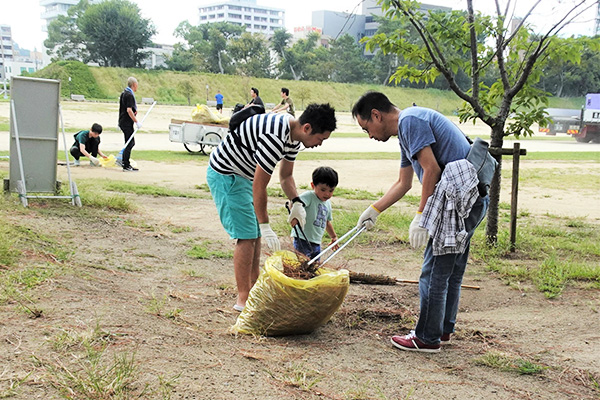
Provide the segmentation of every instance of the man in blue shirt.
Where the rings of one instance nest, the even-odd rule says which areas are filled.
[[[224,96],[221,94],[220,90],[218,90],[216,96],[215,94],[216,103],[217,101],[216,108],[222,115],[223,105],[223,100]]]
[[[394,346],[403,350],[427,352],[440,352],[441,344],[449,341],[455,325],[460,293],[460,289],[468,258],[470,241],[475,229],[485,216],[489,202],[488,196],[476,198],[468,216],[464,219],[466,247],[462,252],[435,256],[428,230],[421,225],[421,215],[446,166],[465,159],[470,149],[466,136],[446,117],[434,110],[414,106],[401,110],[390,102],[384,94],[377,92],[366,92],[352,108],[352,115],[369,138],[385,142],[393,136],[398,136],[401,153],[401,161],[399,179],[378,201],[368,207],[359,218],[358,226],[373,227],[378,215],[403,197],[412,187],[413,174],[417,174],[422,186],[420,203],[409,229],[410,244],[416,249],[426,245],[419,286],[420,296],[420,314],[415,330],[404,336],[392,336],[391,341]]]

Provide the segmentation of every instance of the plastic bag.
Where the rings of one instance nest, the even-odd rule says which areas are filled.
[[[204,124],[217,124],[228,125],[229,118],[223,116],[219,113],[213,112],[208,106],[204,105],[197,104],[195,109],[192,112],[192,120]]]
[[[114,155],[110,154],[112,155],[108,155],[106,159],[102,158],[99,158],[100,166],[106,168],[110,168],[121,167],[121,163],[122,159],[119,160],[119,163],[117,163],[117,159]],[[130,165],[135,168],[137,167],[137,162],[134,160],[130,158]]]
[[[99,157],[100,166],[107,168],[114,167],[116,167],[116,158],[115,156],[111,154],[105,159],[101,157],[100,159]]]
[[[278,251],[266,259],[257,281],[250,292],[246,305],[236,321],[235,325],[231,327],[231,332],[258,335],[273,336],[310,333],[327,322],[340,307],[349,288],[349,272],[343,269],[338,271],[323,268],[319,269],[320,275],[309,280],[303,280],[291,278],[283,274],[282,259],[286,257],[286,262],[299,261],[294,253],[287,251]]]

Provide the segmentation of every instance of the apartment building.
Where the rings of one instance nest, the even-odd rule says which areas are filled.
[[[4,81],[8,77],[10,76],[10,68],[9,64],[14,60],[14,44],[12,38],[11,27],[7,25],[0,25],[0,81]]]
[[[273,35],[274,31],[280,29],[285,29],[285,11],[282,9],[267,7],[258,5],[256,0],[227,0],[224,1],[212,3],[199,7],[199,23],[203,24],[221,22],[226,22],[246,27],[246,32],[255,33],[261,33],[267,36]]]
[[[363,0],[362,5],[362,13],[351,13],[323,10],[313,11],[312,16],[312,23],[311,27],[304,27],[303,31],[317,30],[321,32],[325,42],[349,33],[357,42],[365,36],[370,37],[374,35],[379,27],[379,23],[375,19],[376,16],[384,16],[380,5],[377,4],[377,0]],[[433,10],[452,11],[451,7],[436,6],[427,4],[421,4],[421,11]]]
[[[383,13],[380,5],[377,4],[377,0],[364,0],[362,4],[362,14],[366,16],[364,31],[364,36],[370,37],[374,35],[379,27],[379,23],[375,21],[375,16],[383,17]],[[439,6],[422,3],[420,9],[422,11],[426,12],[430,10],[434,10],[447,12],[452,11],[452,7]]]
[[[56,19],[61,15],[67,15],[67,10],[71,7],[78,4],[80,0],[40,0],[39,3],[45,10],[41,13],[41,18],[46,22],[42,27],[43,32],[47,32],[48,26],[52,21]]]
[[[361,39],[364,35],[366,16],[361,14],[353,14],[342,12],[324,10],[312,11],[312,25],[320,29],[324,38],[329,39],[335,39],[345,34],[349,34],[351,36],[357,41]]]

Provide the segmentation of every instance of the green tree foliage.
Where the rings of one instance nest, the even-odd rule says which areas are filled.
[[[191,71],[197,69],[198,61],[195,61],[194,56],[190,51],[185,49],[184,45],[180,43],[174,44],[174,50],[171,56],[166,58],[165,62],[169,69],[177,71]]]
[[[333,81],[346,83],[355,82],[361,82],[365,81],[370,72],[370,64],[363,56],[363,49],[350,35],[345,34],[336,40],[332,41],[330,49],[332,63],[331,78]]]
[[[227,74],[231,74],[235,73],[235,68],[234,63],[228,50],[234,39],[239,38],[244,31],[244,27],[237,25],[223,22],[207,24],[201,24],[195,27],[185,20],[175,29],[175,35],[181,38],[186,42],[178,49],[177,56],[180,60],[183,57],[190,57],[194,64],[194,70],[216,73]],[[170,59],[168,65],[175,65]]]
[[[187,99],[188,105],[191,105],[191,99],[195,91],[193,86],[191,82],[189,80],[185,80],[180,82],[179,81],[178,88],[179,90],[185,97]]]
[[[49,24],[48,31],[48,38],[44,43],[53,59],[77,59],[86,62],[97,62],[101,65],[106,66],[137,67],[146,56],[140,49],[150,44],[149,38],[157,32],[149,20],[141,18],[139,6],[126,0],[108,0],[91,6],[87,0],[82,0],[77,4],[69,9],[66,16],[60,16]]]
[[[126,0],[107,0],[91,6],[77,19],[77,24],[85,38],[86,46],[90,54],[90,61],[95,61],[105,66],[136,67],[140,65],[142,60],[148,56],[139,50],[150,44],[150,38],[157,32],[150,20],[141,18],[139,6]]]
[[[600,37],[589,38],[585,37],[572,38],[554,38],[555,44],[549,50],[550,54],[542,68],[543,72],[540,77],[540,82],[535,86],[558,97],[569,96],[583,96],[588,93],[600,91],[600,54],[597,50],[600,46]],[[574,54],[569,50],[582,48],[576,42],[582,43],[583,50]]]
[[[556,34],[575,17],[589,10],[596,3],[590,0],[577,1],[566,15],[558,16],[556,24],[543,34],[536,36],[526,22],[529,16],[542,1],[536,2],[528,13],[510,31],[511,19],[507,15],[509,7],[502,8],[499,0],[495,0],[496,14],[493,18],[474,11],[472,0],[467,0],[467,12],[454,11],[446,13],[420,11],[419,3],[412,0],[379,0],[386,18],[410,23],[421,41],[409,40],[405,31],[397,30],[388,34],[382,33],[377,34],[367,41],[367,48],[372,51],[379,47],[385,54],[395,54],[403,57],[408,63],[400,64],[391,78],[397,82],[401,80],[432,82],[440,75],[447,81],[448,86],[465,102],[459,111],[460,121],[480,119],[491,128],[491,148],[502,148],[504,136],[533,134],[531,127],[533,123],[547,123],[547,117],[544,111],[548,101],[545,93],[534,86],[541,78],[543,61],[550,62]],[[489,242],[495,242],[498,228],[498,209],[500,193],[500,167],[497,172],[490,191],[490,209],[488,215],[487,234]],[[575,40],[570,48],[554,50],[575,59],[583,51],[583,44]],[[461,89],[457,77],[460,71],[464,71],[470,76],[471,84],[468,90]],[[487,84],[485,77],[496,76],[497,80]],[[497,154],[497,159],[501,163],[501,157]]]
[[[255,35],[245,32],[238,38],[233,38],[228,50],[232,58],[238,75],[250,76],[262,78],[269,78],[271,75],[271,70],[272,62],[267,40],[262,35],[256,34]]]
[[[287,79],[300,80],[301,75],[296,72],[296,66],[300,63],[296,58],[296,54],[291,50],[290,46],[292,35],[283,29],[275,31],[273,36],[271,38],[271,47],[278,57],[279,61],[277,66],[279,73],[278,78]]]
[[[52,61],[72,59],[77,60],[89,59],[89,53],[85,45],[86,41],[84,36],[77,26],[77,21],[79,17],[84,14],[89,5],[88,0],[81,0],[78,4],[69,8],[66,16],[60,15],[48,25],[48,37],[44,42],[44,46],[48,49],[47,54],[51,56]]]

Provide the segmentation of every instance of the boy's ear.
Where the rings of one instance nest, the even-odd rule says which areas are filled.
[[[313,182],[311,182],[311,187],[314,191],[315,187],[315,186]]]

